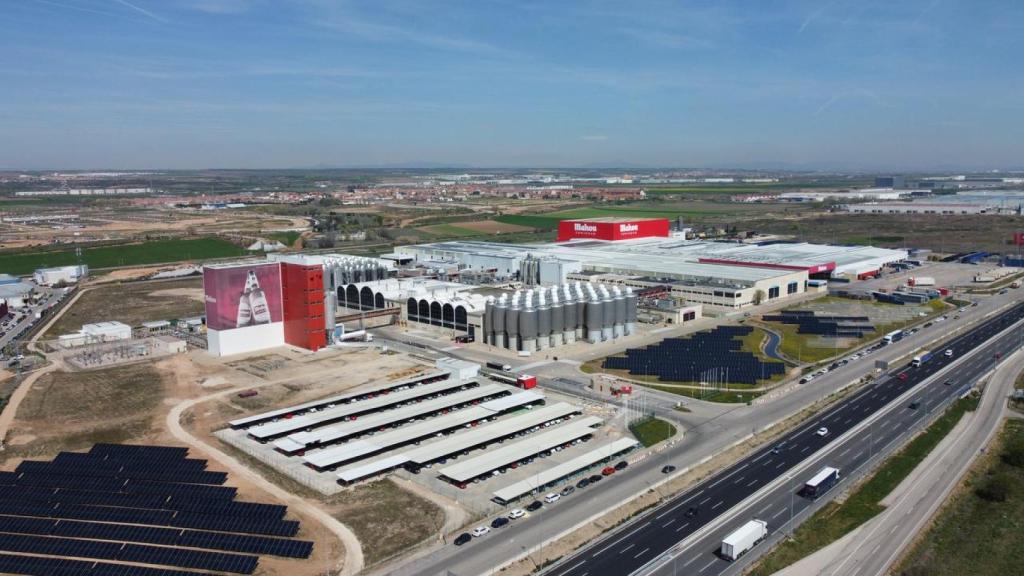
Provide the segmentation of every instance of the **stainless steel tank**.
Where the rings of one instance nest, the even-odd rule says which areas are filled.
[[[551,346],[561,346],[564,342],[564,307],[560,300],[558,287],[556,285],[551,292]]]
[[[485,300],[484,312],[481,318],[481,329],[482,333],[480,337],[484,344],[490,344],[493,338],[493,331],[491,325],[493,318],[494,296],[488,296]]]
[[[527,300],[526,305],[522,310],[519,316],[520,350],[533,352],[537,349],[538,317],[537,309],[532,307],[531,303]]]
[[[613,337],[618,338],[624,336],[624,326],[626,318],[626,300],[620,289],[617,285],[613,290],[614,317],[613,318]]]
[[[563,340],[565,344],[570,344],[576,342],[576,329],[578,324],[577,303],[569,287],[564,285],[562,291],[564,301],[563,306],[564,323],[563,326]]]
[[[519,324],[521,313],[521,309],[517,300],[513,300],[506,312],[505,319],[505,324],[507,337],[506,348],[513,350],[518,350],[520,341],[519,332]]]
[[[585,328],[587,341],[591,343],[596,343],[601,341],[602,331],[602,326],[604,319],[603,301],[594,293],[588,291],[586,305]]]
[[[625,302],[626,311],[625,330],[625,335],[633,335],[636,331],[638,298],[633,292],[632,287],[626,287]]]
[[[615,314],[614,307],[614,303],[610,293],[606,286],[600,285],[600,296],[602,299],[602,309],[603,317],[601,329],[602,341],[612,340],[614,334],[613,330],[614,318]]]

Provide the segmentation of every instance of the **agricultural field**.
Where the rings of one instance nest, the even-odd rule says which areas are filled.
[[[704,224],[717,222],[735,224],[732,220],[737,217],[761,216],[768,212],[776,212],[783,215],[800,213],[807,210],[806,207],[791,205],[772,205],[717,202],[672,202],[648,201],[619,205],[603,205],[575,208],[542,214],[527,214],[501,215],[494,219],[500,222],[545,230],[556,230],[559,220],[568,219],[612,217],[639,218],[682,218],[686,221],[698,220]]]
[[[163,263],[242,256],[246,254],[245,250],[225,240],[215,237],[157,240],[137,243],[85,248],[81,249],[81,262],[95,269]],[[78,259],[74,249],[51,250],[46,251],[38,250],[0,253],[0,270],[13,275],[29,275],[37,268],[78,264]]]
[[[84,324],[112,320],[120,321],[131,326],[137,326],[146,321],[168,319],[178,319],[203,314],[202,278],[196,277],[182,280],[112,284],[104,284],[85,290],[81,295],[50,328],[44,338],[52,339],[61,334],[76,332]]]

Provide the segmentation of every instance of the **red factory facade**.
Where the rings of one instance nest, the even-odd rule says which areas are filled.
[[[564,220],[559,222],[557,241],[561,242],[578,239],[595,239],[613,241],[652,237],[669,237],[669,219],[644,219],[626,220],[617,218],[603,219],[596,219]]]
[[[315,351],[326,346],[327,342],[324,316],[325,312],[323,270],[323,265],[309,265],[285,262],[281,262],[281,276],[283,301],[284,340],[288,344]]]

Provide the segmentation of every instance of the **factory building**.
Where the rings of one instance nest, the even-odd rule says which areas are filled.
[[[75,283],[84,278],[88,275],[88,266],[84,265],[75,265],[73,266],[68,266],[49,268],[43,268],[35,270],[33,277],[34,282],[38,285],[53,286],[60,283]]]

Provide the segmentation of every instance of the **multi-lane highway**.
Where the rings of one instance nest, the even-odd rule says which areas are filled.
[[[714,554],[722,537],[754,516],[767,521],[774,539],[780,537],[789,520],[815,504],[795,495],[801,485],[825,463],[847,471],[854,471],[893,446],[901,436],[993,366],[996,354],[1005,355],[1020,346],[1022,336],[1018,332],[997,339],[993,337],[1024,316],[1024,303],[994,317],[936,349],[934,357],[919,368],[902,368],[862,389],[774,444],[757,452],[557,564],[545,574],[572,576],[607,574],[630,574],[640,570],[666,574],[681,569],[684,573],[706,575],[738,571],[740,565],[727,562]],[[881,414],[893,401],[914,390],[887,414]],[[917,386],[952,364],[951,370],[923,386]],[[829,432],[822,437],[816,431],[825,426]],[[747,499],[764,490],[756,502]],[[683,549],[678,545],[696,535]],[[947,349],[954,351],[951,358],[942,353]],[[871,425],[861,428],[860,423],[871,420]],[[731,520],[718,522],[723,515]]]

